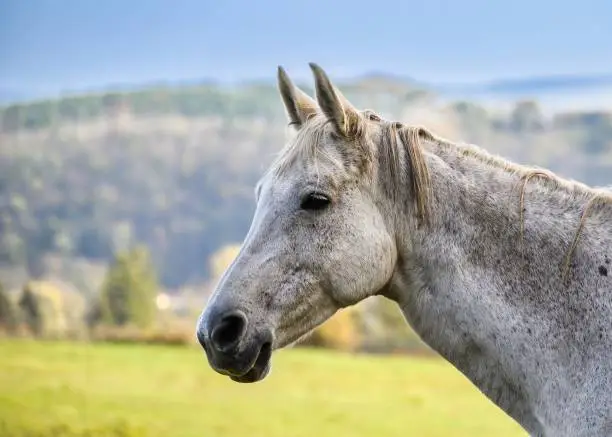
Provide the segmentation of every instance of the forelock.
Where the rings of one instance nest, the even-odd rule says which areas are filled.
[[[360,128],[359,134],[352,139],[346,139],[334,138],[333,128],[329,120],[323,114],[316,114],[308,119],[281,151],[271,166],[271,171],[277,175],[281,175],[298,163],[317,165],[323,163],[331,165],[340,171],[344,171],[355,176],[364,171],[363,161],[372,160],[365,157],[371,154],[371,146],[362,144],[366,142],[364,127]]]

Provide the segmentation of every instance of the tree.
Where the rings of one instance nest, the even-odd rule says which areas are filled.
[[[375,296],[368,299],[360,304],[362,317],[360,318],[363,340],[361,345],[364,350],[373,351],[386,352],[396,350],[428,350],[428,348],[411,328],[407,322],[397,303],[387,298],[380,296]]]
[[[141,328],[146,328],[153,323],[155,315],[155,299],[158,287],[156,275],[150,259],[148,250],[144,247],[139,246],[130,250],[117,254],[113,263],[109,269],[102,288],[100,306],[101,320],[106,323],[120,326],[129,324],[133,324]]]
[[[86,311],[84,316],[85,320],[84,320],[87,327],[92,328],[101,323],[104,319],[103,320],[104,315],[102,309],[102,298],[97,298],[91,302],[90,302],[89,306]]]
[[[231,264],[234,260],[240,251],[241,245],[237,244],[231,244],[224,246],[218,250],[211,256],[209,261],[210,267],[211,276],[214,281],[218,280],[222,276],[225,271]]]
[[[44,323],[40,300],[39,299],[30,286],[30,284],[26,284],[23,289],[19,302],[19,307],[23,315],[24,321],[27,326],[35,336],[41,336],[43,332]]]
[[[14,332],[17,326],[17,318],[14,307],[7,294],[3,286],[0,282],[0,329],[10,333]]]
[[[512,112],[510,119],[511,128],[516,132],[533,132],[542,130],[544,126],[544,120],[537,102],[527,100],[518,102]]]

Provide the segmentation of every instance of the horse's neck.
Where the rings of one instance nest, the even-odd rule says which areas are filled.
[[[564,278],[565,266],[588,196],[573,195],[563,192],[557,193],[533,179],[527,183],[522,206],[520,177],[504,169],[452,150],[440,148],[427,155],[432,181],[431,225],[422,229],[404,229],[398,239],[401,264],[392,283],[391,292],[413,327],[426,342],[457,367],[502,408],[526,426],[536,430],[539,425],[528,407],[542,389],[532,382],[533,376],[550,375],[556,365],[570,364],[581,357],[563,355],[556,347],[569,339],[577,330],[585,330],[584,319],[576,319],[576,311],[585,314],[594,302],[584,295],[605,286],[610,294],[611,281],[603,283],[598,271],[599,264],[606,267],[607,258],[602,247],[612,244],[611,230],[601,225],[602,213],[610,215],[609,210],[593,212],[593,224],[585,225],[579,242],[580,246],[569,259],[569,278]],[[601,247],[597,245],[598,233],[607,232]]]

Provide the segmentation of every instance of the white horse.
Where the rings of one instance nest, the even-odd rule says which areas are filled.
[[[250,229],[238,256],[224,274],[198,322],[197,333],[212,368],[238,382],[253,382],[263,379],[269,371],[272,351],[297,340],[341,309],[378,293],[394,300],[422,339],[468,377],[483,393],[534,436],[612,436],[612,193],[560,178],[548,171],[518,165],[490,155],[478,148],[444,141],[426,130],[383,120],[373,112],[356,110],[331,83],[321,68],[311,63],[316,85],[316,102],[294,86],[283,69],[279,67],[279,88],[290,122],[297,132],[256,187],[257,206]]]

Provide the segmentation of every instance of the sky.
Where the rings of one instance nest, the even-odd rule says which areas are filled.
[[[531,76],[566,74],[612,74],[612,0],[508,0],[389,0],[367,1],[325,0],[293,1],[249,0],[0,0],[0,87],[5,90],[45,94],[122,84],[207,79],[230,82],[246,79],[274,80],[277,65],[281,64],[297,79],[309,77],[308,62],[317,62],[334,78],[354,76],[372,72],[383,72],[433,83],[464,83]]]

